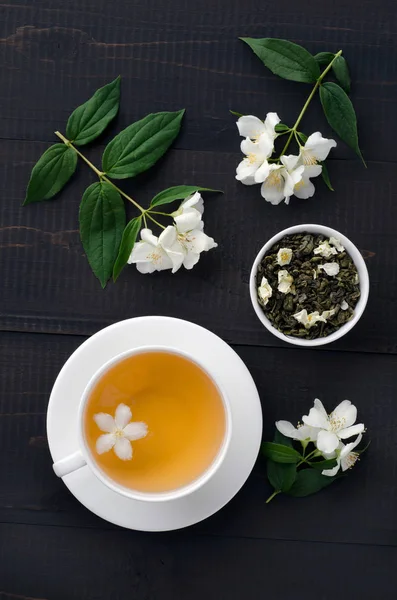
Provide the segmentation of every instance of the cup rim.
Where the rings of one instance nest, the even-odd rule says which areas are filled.
[[[264,326],[274,335],[280,339],[290,344],[305,347],[313,347],[325,345],[340,339],[354,327],[361,317],[365,309],[369,294],[369,277],[367,268],[364,260],[360,252],[350,239],[343,234],[336,230],[327,226],[316,224],[302,224],[289,227],[277,233],[266,242],[257,255],[254,261],[251,269],[249,287],[250,285],[250,296],[252,304],[257,316]],[[326,337],[307,340],[286,335],[275,328],[266,316],[261,307],[258,300],[257,295],[256,277],[259,264],[266,253],[274,244],[286,235],[305,231],[312,233],[324,234],[328,237],[334,236],[338,238],[342,243],[353,260],[358,271],[361,296],[355,308],[353,317],[336,331]]]
[[[79,447],[88,466],[102,483],[117,493],[132,499],[147,502],[158,502],[178,499],[191,494],[195,492],[207,483],[215,474],[222,464],[228,450],[232,433],[232,426],[231,411],[229,401],[222,387],[217,381],[214,374],[198,360],[188,353],[171,346],[161,345],[147,345],[128,350],[120,353],[106,362],[92,375],[81,396],[78,413],[78,429]],[[162,352],[177,355],[190,361],[203,371],[216,387],[223,404],[226,423],[225,432],[222,443],[215,458],[200,476],[189,483],[179,488],[164,492],[142,492],[125,487],[117,483],[104,473],[97,465],[87,444],[84,433],[83,419],[86,405],[90,394],[93,388],[102,376],[111,368],[123,360],[132,356],[151,352]]]

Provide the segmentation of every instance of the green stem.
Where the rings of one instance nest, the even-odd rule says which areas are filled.
[[[326,74],[327,74],[332,67],[332,65],[336,58],[342,54],[342,49],[335,54],[333,59],[330,63],[321,74],[319,78],[314,86],[303,107],[295,123],[290,132],[290,134],[284,147],[282,153],[281,151],[280,157],[284,155],[291,142],[304,115],[309,105]]]
[[[149,212],[147,212],[146,215],[148,218],[161,228],[165,230],[165,226],[164,226],[161,224],[151,216]]]
[[[71,142],[58,131],[55,131],[55,135],[62,140],[65,145],[74,150],[79,157],[92,169],[101,180],[105,181],[109,184],[115,189],[125,198],[129,201],[137,208],[143,213],[146,213],[145,209],[141,206],[133,199],[124,192],[110,180],[105,176],[105,173],[98,170]]]
[[[280,493],[281,493],[281,490],[275,490],[271,496],[266,500],[266,504],[267,504],[276,496]]]
[[[299,462],[298,462],[296,466],[298,467],[302,464],[305,463],[309,463],[309,459],[314,455],[317,450],[314,450],[305,457],[302,457],[302,460]]]
[[[163,216],[172,216],[171,213],[166,213],[162,212],[154,211],[149,208],[147,212],[151,212],[149,213]]]
[[[142,215],[144,223],[145,228],[147,228],[147,222],[146,215],[144,212]]]

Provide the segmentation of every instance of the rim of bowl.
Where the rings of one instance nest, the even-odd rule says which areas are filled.
[[[286,342],[294,345],[310,347],[320,346],[331,343],[342,337],[354,327],[364,312],[367,302],[369,294],[369,277],[367,268],[364,260],[360,252],[350,239],[338,231],[330,227],[316,224],[303,224],[289,227],[277,233],[265,243],[255,258],[250,275],[250,295],[252,304],[257,316],[262,323],[273,335]],[[281,332],[274,327],[266,316],[261,307],[257,298],[256,277],[259,264],[267,251],[278,241],[286,235],[307,231],[309,233],[323,234],[329,237],[333,236],[339,239],[353,260],[358,271],[361,296],[354,310],[354,314],[351,320],[344,324],[335,332],[325,337],[308,340],[286,335]]]

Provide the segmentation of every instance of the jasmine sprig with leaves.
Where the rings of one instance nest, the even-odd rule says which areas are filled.
[[[348,66],[341,49],[336,53],[322,52],[314,56],[301,46],[286,40],[271,38],[258,39],[250,38],[241,38],[271,71],[282,78],[308,84],[314,84],[312,90],[292,126],[282,123],[276,112],[269,112],[264,122],[256,117],[232,112],[240,117],[237,124],[240,133],[245,139],[240,146],[246,157],[238,164],[236,178],[244,184],[249,185],[261,182],[261,195],[272,204],[278,204],[284,200],[288,205],[290,197],[307,198],[313,196],[315,189],[311,179],[321,174],[328,188],[333,191],[327,170],[324,162],[330,151],[337,144],[334,140],[324,138],[319,131],[307,136],[301,129],[301,122],[310,104],[318,92],[325,117],[333,130],[361,159],[365,163],[359,147],[356,114],[349,96],[351,84]],[[275,140],[282,136],[287,136],[280,152],[276,153],[274,147]],[[291,143],[295,143],[298,148],[298,155],[289,154]],[[337,81],[325,81],[329,76],[333,76]]]
[[[341,477],[340,470],[344,473],[353,467],[366,448],[360,451],[354,451],[361,442],[365,429],[363,424],[355,424],[357,417],[357,408],[348,400],[344,400],[328,415],[320,399],[315,399],[314,404],[308,415],[302,417],[303,423],[295,427],[288,421],[277,421],[274,442],[265,442],[262,446],[262,450],[267,459],[267,475],[270,483],[275,490],[267,500],[267,504],[276,496],[281,493],[296,497],[303,497],[317,492],[328,486]],[[355,436],[354,440],[345,444],[344,440],[350,439]],[[294,441],[300,443],[293,446]]]
[[[115,282],[127,262],[135,262],[141,272],[150,272],[171,267],[175,273],[177,259],[179,267],[183,265],[190,269],[193,253],[197,263],[200,252],[217,246],[202,230],[201,212],[193,207],[199,203],[198,197],[193,204],[190,197],[200,191],[215,191],[195,185],[174,186],[157,194],[151,201],[149,207],[145,208],[116,185],[112,180],[131,178],[151,168],[166,152],[180,131],[184,110],[151,114],[125,128],[108,143],[103,153],[101,169],[97,168],[79,149],[99,137],[118,113],[120,100],[120,76],[113,81],[96,91],[93,96],[70,115],[66,127],[66,136],[56,130],[55,135],[62,141],[47,149],[33,168],[28,186],[24,205],[50,199],[57,195],[74,174],[79,157],[94,172],[99,180],[87,188],[82,197],[79,214],[81,240],[91,268],[104,288],[112,275]],[[191,231],[177,226],[177,214],[159,211],[158,207],[178,200],[187,200],[178,210],[182,213],[190,211],[191,218],[187,225],[201,228],[201,244],[198,249],[190,239]],[[139,215],[126,224],[126,215],[123,197],[138,210]],[[171,246],[166,248],[147,226],[151,223],[168,235],[164,237]],[[172,218],[174,224],[167,227],[158,221],[158,216]],[[137,261],[131,257],[136,248],[140,257]],[[142,240],[136,243],[137,236],[143,226]],[[150,244],[144,240],[148,235],[150,231]],[[150,260],[145,260],[146,255],[151,256]],[[147,265],[139,268],[138,263]]]

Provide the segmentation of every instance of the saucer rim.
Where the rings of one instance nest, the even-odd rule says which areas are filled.
[[[250,422],[250,435],[246,437],[246,431],[239,431],[239,440],[244,436],[249,454],[244,453],[245,466],[242,473],[239,463],[236,473],[231,473],[230,465],[227,465],[229,472],[224,483],[233,488],[225,495],[221,480],[225,478],[225,474],[216,473],[213,478],[202,487],[184,498],[161,503],[154,503],[159,511],[166,505],[180,503],[180,517],[173,516],[173,524],[167,524],[167,510],[164,510],[164,522],[159,526],[157,517],[155,526],[150,525],[150,515],[144,516],[145,510],[141,510],[142,521],[131,526],[130,509],[126,518],[121,515],[127,503],[141,509],[143,501],[123,497],[126,502],[118,502],[120,496],[105,486],[87,466],[62,478],[65,484],[78,501],[95,514],[106,521],[128,529],[144,531],[166,531],[179,529],[200,522],[215,513],[231,500],[244,484],[252,470],[259,451],[262,434],[262,412],[258,391],[250,373],[243,361],[233,349],[214,333],[194,323],[172,317],[146,316],[132,318],[117,322],[99,331],[81,344],[68,359],[58,375],[51,392],[47,415],[47,432],[50,451],[53,460],[59,460],[62,456],[57,439],[53,437],[54,423],[60,416],[55,414],[55,407],[62,398],[62,390],[65,379],[76,368],[78,359],[85,354],[84,360],[90,362],[92,353],[87,352],[108,336],[116,338],[117,331],[128,329],[133,333],[134,328],[147,327],[149,331],[152,326],[156,325],[155,329],[160,331],[158,339],[154,340],[152,330],[149,334],[147,345],[159,344],[164,345],[162,337],[169,326],[171,330],[179,329],[179,334],[186,338],[187,329],[193,339],[188,343],[209,344],[217,345],[217,368],[223,371],[223,378],[227,376],[224,361],[235,361],[234,369],[239,370],[248,392],[244,398],[245,406],[250,408],[244,413]],[[120,505],[120,514],[109,516],[105,499],[102,507],[95,502],[95,497],[87,483],[89,479],[100,496],[102,486],[115,496],[114,501]],[[233,394],[232,385],[221,381],[220,385],[225,388],[231,407],[237,408],[237,403],[242,404]],[[201,498],[205,504],[211,504],[203,513],[195,515],[195,504],[203,511],[199,498],[201,490],[205,491],[208,487],[207,498]],[[206,367],[210,368],[202,356],[195,356],[195,348],[187,351],[184,345],[181,350],[189,353]],[[219,477],[219,483],[215,498],[210,489]],[[130,339],[130,349],[143,345],[138,341]],[[118,353],[124,352],[120,341],[118,351],[112,351],[107,360]],[[234,426],[231,443],[235,440],[239,428]],[[68,442],[71,453],[77,448]],[[86,374],[85,385],[92,376]],[[225,456],[225,464],[231,450]],[[169,345],[176,347],[174,340]],[[238,481],[234,481],[238,472]],[[116,339],[112,342],[118,343]]]

